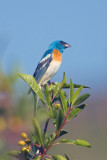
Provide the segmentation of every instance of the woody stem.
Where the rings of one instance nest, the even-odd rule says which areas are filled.
[[[71,112],[71,108],[70,106],[67,112],[63,122],[60,128],[57,132],[55,137],[47,148],[46,151],[44,151],[43,155],[45,155],[51,147],[52,146],[54,142],[57,138],[60,132],[66,123],[66,118],[67,120],[70,110]]]

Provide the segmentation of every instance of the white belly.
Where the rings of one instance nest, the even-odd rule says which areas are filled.
[[[53,60],[50,64],[46,72],[45,73],[45,74],[41,79],[39,83],[40,86],[46,84],[55,74],[58,70],[61,64],[61,63],[62,62],[58,61]]]

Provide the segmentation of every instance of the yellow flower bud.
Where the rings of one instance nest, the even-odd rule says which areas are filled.
[[[55,108],[56,110],[60,109],[61,105],[57,103],[56,105],[55,103]]]
[[[18,145],[23,146],[25,145],[25,141],[22,140],[18,142]]]
[[[27,147],[23,147],[22,149],[21,147],[21,152],[28,153],[29,153],[30,149],[30,146],[29,148]]]
[[[26,149],[25,152],[28,153],[29,153],[30,149]]]
[[[24,132],[22,132],[21,135],[21,137],[26,139],[27,138],[27,134]]]
[[[28,148],[24,147],[22,149],[21,147],[21,152],[23,152]]]

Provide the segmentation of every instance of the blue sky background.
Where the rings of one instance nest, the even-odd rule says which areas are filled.
[[[64,1],[66,0],[0,0],[0,57],[1,61],[0,62],[5,73],[7,73],[13,70],[14,65],[20,65],[20,71],[27,74],[33,74],[38,62],[45,51],[48,48],[49,44],[55,40],[63,40],[69,43],[73,47],[66,50],[63,55],[63,62],[58,72],[53,79],[55,81],[61,81],[64,70],[67,76],[68,82],[71,76],[74,83],[84,84],[90,86],[94,92],[98,93],[97,92],[96,88],[104,89],[107,83],[107,0],[70,0]]]

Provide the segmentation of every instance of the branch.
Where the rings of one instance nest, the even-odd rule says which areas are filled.
[[[60,128],[57,132],[55,137],[48,147],[47,147],[46,151],[44,151],[43,155],[42,159],[43,158],[45,154],[46,154],[53,144],[54,142],[57,138],[60,132],[66,123],[66,118],[67,120],[70,110],[71,112],[71,108],[70,106],[67,112],[64,120]]]

